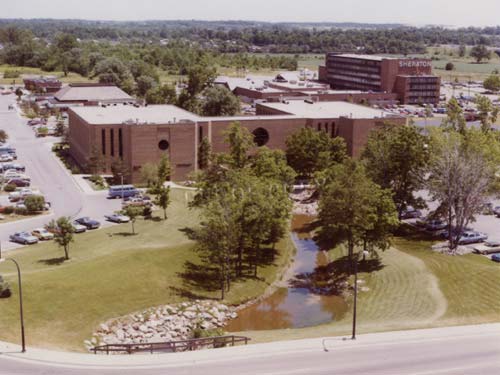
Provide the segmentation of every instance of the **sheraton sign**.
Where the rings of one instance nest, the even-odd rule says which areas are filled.
[[[430,65],[432,65],[430,60],[400,60],[399,63],[399,67],[402,68],[427,68],[432,66]]]

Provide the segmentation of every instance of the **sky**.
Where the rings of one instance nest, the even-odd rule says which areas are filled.
[[[250,20],[280,22],[286,21],[301,22],[351,22],[374,23],[401,23],[421,26],[431,24],[453,26],[495,26],[500,24],[500,0],[325,0],[152,0],[0,0],[0,18],[64,18],[102,20],[162,20],[185,19],[210,20]]]

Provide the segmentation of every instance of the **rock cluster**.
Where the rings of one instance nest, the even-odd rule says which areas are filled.
[[[194,330],[198,328],[207,330],[224,327],[229,320],[236,318],[237,314],[234,309],[222,304],[211,301],[194,301],[171,305],[167,305],[148,309],[144,311],[111,320],[100,325],[98,330],[94,334],[91,340],[86,340],[84,343],[88,350],[97,345],[114,344],[143,343],[164,342],[182,340],[193,338]]]
[[[293,202],[293,214],[315,216],[318,214],[318,201],[312,197],[314,190],[309,188],[305,188],[303,189],[296,189],[290,196]]]

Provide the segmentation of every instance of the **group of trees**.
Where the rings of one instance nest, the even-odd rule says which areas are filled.
[[[222,300],[230,289],[231,283],[243,277],[251,276],[256,277],[258,273],[258,266],[274,256],[274,246],[286,233],[291,211],[291,201],[288,195],[290,185],[295,177],[294,171],[287,165],[285,154],[281,151],[268,149],[263,147],[251,156],[249,152],[254,146],[253,137],[246,128],[241,127],[238,123],[233,123],[226,132],[226,140],[229,145],[228,154],[209,155],[208,166],[196,176],[199,189],[192,204],[201,210],[201,224],[194,232],[198,250],[205,265],[214,269],[214,275],[220,286]]]

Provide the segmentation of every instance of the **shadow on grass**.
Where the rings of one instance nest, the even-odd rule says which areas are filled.
[[[60,257],[56,258],[44,259],[38,260],[38,264],[39,263],[47,265],[59,265],[63,263],[66,260],[65,257]]]
[[[328,265],[316,267],[314,271],[310,273],[306,273],[298,274],[290,281],[290,285],[295,288],[305,288],[316,294],[327,295],[341,295],[349,286],[348,279],[351,274],[351,268],[348,256],[344,256],[329,263]],[[364,260],[360,260],[358,264],[358,273],[370,273],[379,271],[385,267],[378,258],[372,258]]]
[[[115,232],[117,233],[112,233],[111,236],[117,235],[118,236],[127,237],[136,236],[140,233],[135,232],[137,233],[127,232]]]

